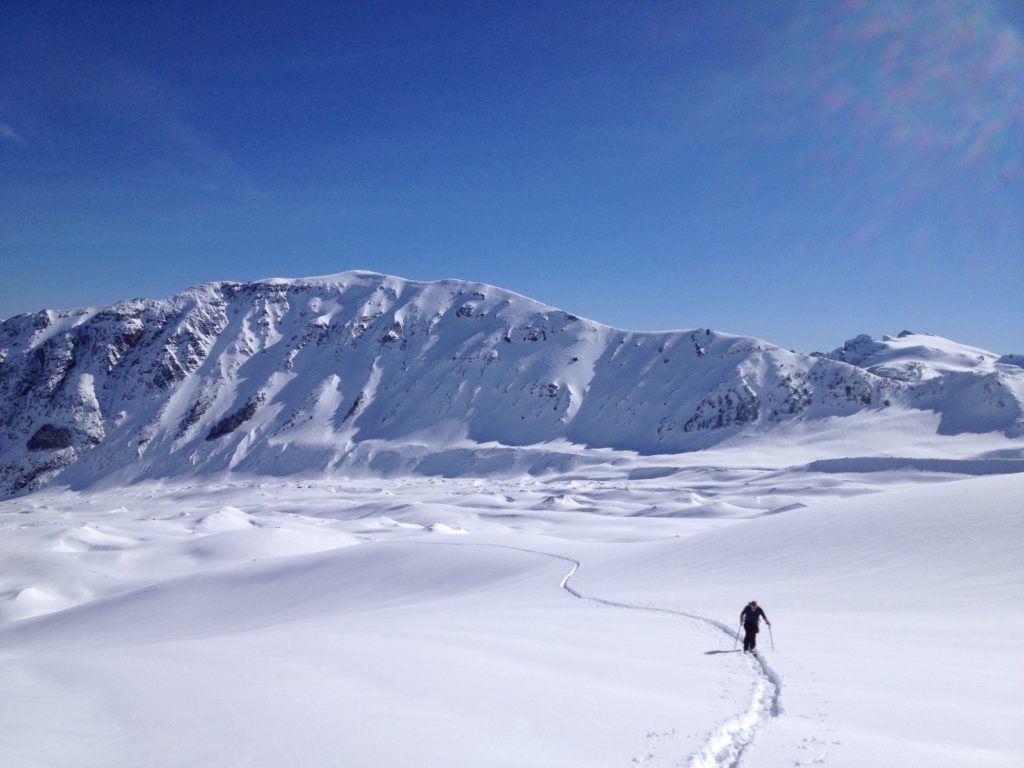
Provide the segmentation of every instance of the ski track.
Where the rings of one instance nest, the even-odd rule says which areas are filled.
[[[758,734],[782,713],[781,696],[781,678],[767,663],[760,654],[745,654],[751,669],[755,674],[756,680],[750,704],[744,711],[726,720],[711,733],[703,745],[689,759],[689,768],[739,768],[743,756]],[[405,542],[425,545],[493,547],[549,557],[569,563],[571,567],[560,583],[560,588],[576,599],[615,608],[673,615],[708,625],[721,631],[730,639],[737,636],[733,628],[717,620],[675,609],[612,600],[583,594],[569,583],[581,566],[580,561],[567,556],[533,549],[496,544],[466,544],[450,542]]]

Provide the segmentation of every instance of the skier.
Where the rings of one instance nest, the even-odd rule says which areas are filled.
[[[744,652],[756,652],[756,636],[759,630],[759,619],[763,617],[769,628],[771,624],[762,608],[758,606],[757,601],[752,601],[741,611],[740,618],[740,622],[745,631],[744,640]]]

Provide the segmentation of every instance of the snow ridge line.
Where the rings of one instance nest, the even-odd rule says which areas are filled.
[[[690,757],[689,768],[738,768],[744,753],[759,732],[782,713],[781,698],[781,678],[759,654],[748,654],[747,659],[757,678],[750,705],[745,711],[729,719],[716,728],[702,747]],[[675,609],[616,601],[584,594],[571,585],[570,581],[581,566],[581,562],[568,556],[521,547],[489,543],[419,542],[406,542],[420,544],[450,546],[482,546],[516,551],[549,557],[569,563],[572,567],[560,583],[560,588],[576,599],[616,608],[674,615],[706,624],[723,632],[727,637],[734,638],[736,634],[731,627],[717,620]]]

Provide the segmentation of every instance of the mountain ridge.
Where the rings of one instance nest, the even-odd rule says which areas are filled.
[[[613,328],[494,286],[458,280],[418,282],[360,270],[312,278],[206,282],[166,299],[129,299],[108,307],[18,315],[0,324],[0,496],[41,487],[59,476],[84,484],[117,472],[127,480],[233,470],[275,474],[348,470],[357,465],[380,471],[401,464],[394,446],[416,445],[424,455],[459,445],[527,446],[560,441],[583,448],[673,454],[709,448],[740,434],[769,432],[779,425],[889,412],[937,413],[939,434],[999,432],[1012,440],[1024,435],[1024,372],[1012,359],[914,333],[878,342],[860,336],[832,353],[803,355],[758,339],[699,329],[642,333]]]

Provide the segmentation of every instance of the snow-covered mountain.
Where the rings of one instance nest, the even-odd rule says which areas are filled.
[[[114,474],[120,481],[232,469],[271,474],[364,467],[383,472],[403,468],[411,446],[420,471],[429,472],[431,456],[448,447],[473,445],[523,446],[558,441],[573,445],[666,454],[706,448],[731,438],[801,422],[828,422],[841,430],[845,417],[919,412],[923,422],[938,415],[938,434],[998,432],[1013,440],[1024,435],[1024,372],[1020,357],[995,355],[928,335],[905,334],[879,342],[861,336],[830,354],[807,356],[756,339],[698,330],[643,333],[613,329],[492,286],[458,281],[419,283],[363,271],[318,278],[200,285],[168,300],[128,300],[108,308],[45,312],[8,318],[0,331],[0,496],[42,486],[56,476],[81,485]],[[500,471],[508,455],[495,450],[478,453],[475,472]]]
[[[995,354],[929,334],[920,334],[904,331],[896,337],[885,336],[882,341],[876,341],[865,335],[859,336],[826,356],[859,367],[875,375],[901,383],[906,396],[905,401],[913,407],[932,410],[941,414],[940,432],[947,435],[968,432],[1003,432],[1012,437],[1024,435],[1022,408],[1024,401],[1024,356]]]

